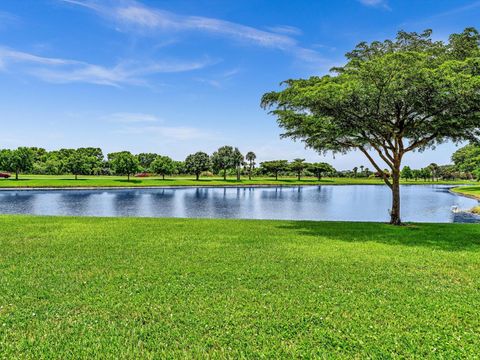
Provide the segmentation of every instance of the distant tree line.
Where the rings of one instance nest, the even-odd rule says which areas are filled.
[[[8,149],[0,150],[0,171],[12,172],[17,179],[23,173],[50,175],[72,174],[76,178],[81,175],[120,175],[130,177],[134,175],[139,177],[153,175],[164,176],[181,175],[195,175],[197,180],[202,176],[220,175],[225,179],[229,176],[234,176],[239,180],[244,176],[274,176],[276,180],[280,176],[296,176],[299,181],[304,176],[315,177],[320,181],[322,177],[377,178],[390,175],[387,169],[383,170],[383,175],[362,165],[349,170],[338,171],[331,165],[325,162],[310,163],[298,158],[290,162],[285,160],[262,161],[257,168],[256,153],[250,151],[244,156],[238,148],[226,145],[221,147],[211,155],[201,151],[188,155],[184,161],[176,161],[167,156],[151,153],[140,153],[135,155],[127,151],[108,153],[106,157],[100,148],[89,147],[74,149],[63,149],[51,151],[36,147],[20,147],[14,150]],[[401,177],[406,180],[427,181],[465,179],[480,179],[480,145],[468,145],[455,152],[452,156],[453,164],[445,165],[431,164],[421,169],[412,169],[408,166],[404,166],[401,172]]]
[[[195,175],[197,180],[202,176],[220,175],[225,179],[229,176],[235,176],[239,181],[243,175],[250,179],[254,176],[275,176],[276,180],[280,176],[288,176],[295,175],[299,180],[303,176],[314,176],[320,180],[324,176],[335,176],[338,172],[329,164],[324,162],[314,163],[309,163],[302,159],[296,159],[291,162],[283,160],[264,161],[257,166],[255,153],[250,151],[244,156],[238,148],[226,145],[221,147],[211,155],[201,151],[188,155],[184,161],[176,161],[169,157],[153,153],[145,153],[133,154],[127,151],[109,153],[105,156],[100,148],[89,147],[74,149],[63,149],[51,151],[36,147],[20,147],[16,149],[0,149],[0,171],[12,172],[18,180],[19,174],[58,175],[73,174],[76,179],[81,175],[120,175],[129,177],[134,176],[142,177],[152,175],[166,176],[179,175]]]
[[[401,177],[408,180],[412,179],[416,181],[420,179],[424,181],[453,180],[461,179],[462,180],[471,180],[475,179],[480,182],[480,146],[472,144],[470,144],[457,150],[451,157],[453,164],[443,165],[437,165],[436,163],[432,163],[426,167],[418,169],[412,169],[408,166],[403,167],[401,173]]]

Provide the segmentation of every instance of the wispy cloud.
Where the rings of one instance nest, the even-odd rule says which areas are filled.
[[[19,20],[19,18],[15,15],[8,12],[2,11],[0,11],[0,29],[5,27],[5,25],[18,22]]]
[[[279,26],[268,27],[266,28],[270,31],[277,33],[291,35],[300,35],[303,33],[302,30],[296,27],[287,25],[277,25]]]
[[[206,140],[214,138],[214,134],[206,130],[187,126],[155,126],[152,125],[148,126],[126,126],[116,131],[117,133],[135,135],[146,135],[155,137],[164,141],[184,141],[201,139]]]
[[[323,58],[316,51],[300,46],[298,42],[292,35],[300,35],[300,30],[290,26],[278,26],[267,31],[244,25],[220,19],[198,16],[188,16],[176,14],[162,9],[149,7],[133,0],[122,0],[114,2],[100,2],[96,0],[59,0],[64,2],[86,8],[114,22],[116,28],[126,32],[133,31],[142,34],[151,34],[157,32],[201,32],[224,37],[257,46],[279,50],[293,55],[305,61],[322,62]]]
[[[162,121],[156,116],[151,114],[141,113],[127,113],[124,112],[120,113],[115,113],[104,116],[101,118],[110,122],[123,124],[144,123],[156,123]]]
[[[121,86],[125,84],[142,85],[149,84],[145,78],[149,75],[164,73],[172,73],[190,71],[203,68],[216,62],[212,59],[206,58],[200,60],[187,62],[176,61],[153,61],[147,62],[123,61],[111,67],[98,65],[76,60],[40,56],[4,47],[0,47],[0,70],[6,71],[11,67],[16,65],[15,72],[23,72],[51,83],[71,83],[75,82],[115,86]]]
[[[360,3],[366,6],[382,8],[389,10],[391,9],[388,4],[387,0],[358,0]]]
[[[238,74],[241,72],[241,68],[234,68],[229,70],[218,73],[210,77],[199,77],[195,78],[196,81],[207,84],[213,87],[218,88],[223,88],[225,83],[230,81],[231,80]]]

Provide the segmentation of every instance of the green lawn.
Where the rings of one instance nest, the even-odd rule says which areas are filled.
[[[480,186],[464,186],[453,189],[452,190],[458,193],[466,195],[477,198],[480,200]]]
[[[174,186],[227,186],[250,185],[305,185],[328,184],[340,185],[347,184],[384,184],[382,180],[378,179],[358,178],[325,178],[319,181],[315,178],[303,178],[299,182],[296,177],[282,177],[277,180],[271,177],[254,178],[250,180],[246,177],[242,177],[241,181],[237,181],[234,177],[229,178],[225,181],[220,177],[206,177],[202,178],[197,182],[194,177],[177,177],[162,179],[158,177],[138,178],[132,178],[128,182],[126,177],[110,176],[82,176],[76,181],[72,175],[55,176],[35,175],[22,175],[19,180],[11,179],[0,179],[0,188],[27,187],[129,187]],[[468,184],[473,182],[463,181],[436,181],[435,184]],[[404,181],[405,184],[432,184],[432,181],[425,181],[421,180],[417,181]]]
[[[423,224],[398,227],[375,223],[360,223],[171,219],[69,218],[14,216],[0,216],[0,352],[2,358],[205,358],[311,357],[378,358],[405,357],[430,358],[475,358],[480,354],[480,226],[473,224]]]

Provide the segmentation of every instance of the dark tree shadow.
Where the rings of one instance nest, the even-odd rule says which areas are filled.
[[[310,236],[313,238],[324,237],[339,241],[352,242],[373,242],[390,245],[396,245],[420,247],[426,247],[434,249],[450,251],[461,251],[465,250],[480,251],[480,224],[471,224],[415,223],[397,227],[383,223],[327,222],[303,221],[292,221],[285,225],[280,225],[279,228],[291,230],[303,236]]]
[[[125,179],[117,179],[112,181],[118,182],[130,184],[138,184],[142,183],[142,180],[132,179],[129,180]]]

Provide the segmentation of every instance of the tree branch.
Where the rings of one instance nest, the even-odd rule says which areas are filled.
[[[367,151],[362,146],[358,146],[358,147],[362,153],[364,153],[371,163],[380,174],[381,174],[384,181],[389,188],[392,188],[392,185],[388,179],[385,173],[377,164]]]

